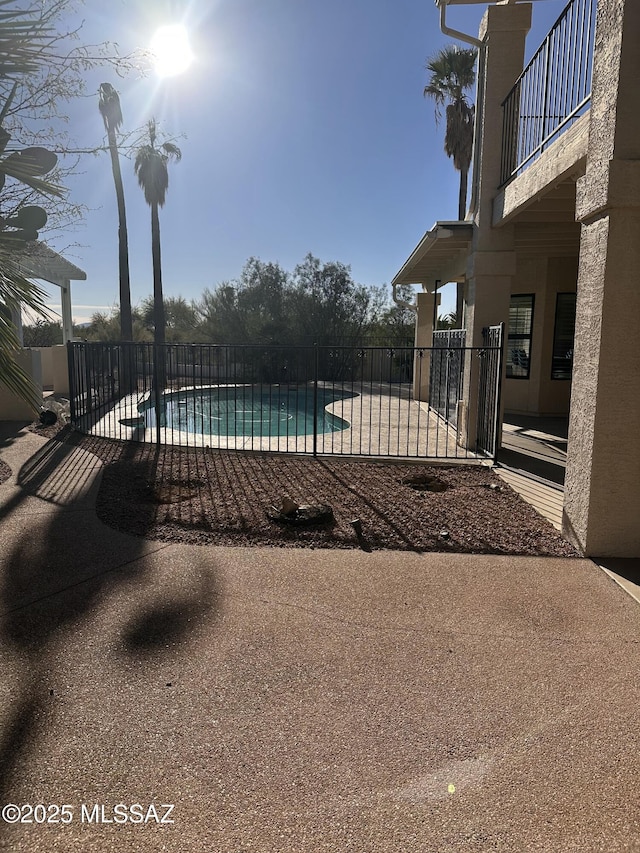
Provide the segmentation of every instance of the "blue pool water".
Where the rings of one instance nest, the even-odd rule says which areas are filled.
[[[314,434],[314,390],[307,387],[298,388],[232,386],[186,390],[164,395],[161,426],[179,431],[212,436],[301,436]],[[349,422],[326,411],[325,407],[331,403],[352,396],[351,394],[317,389],[317,430],[319,434],[341,431],[349,427]],[[147,402],[142,411],[148,426],[154,425],[155,415],[153,407]]]

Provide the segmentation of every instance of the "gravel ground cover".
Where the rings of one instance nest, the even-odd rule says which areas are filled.
[[[58,434],[100,457],[105,466],[96,509],[101,521],[123,532],[152,539],[181,543],[247,546],[266,545],[281,547],[391,549],[398,550],[575,557],[575,550],[554,528],[485,466],[430,466],[425,464],[302,457],[155,446],[93,438],[64,430]],[[272,520],[273,508],[279,508],[285,496],[300,504],[327,504],[333,509],[333,521],[318,525],[296,526]]]
[[[11,475],[11,470],[9,466],[0,459],[0,484],[6,481]]]

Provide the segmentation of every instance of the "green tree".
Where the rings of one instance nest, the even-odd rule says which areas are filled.
[[[212,291],[206,289],[198,306],[202,322],[201,331],[205,339],[220,343],[280,344],[286,345],[331,344],[361,340],[380,315],[384,301],[382,291],[354,283],[348,266],[338,262],[323,262],[309,254],[291,275],[276,264],[252,258],[246,263],[239,280],[222,283]]]
[[[133,341],[133,326],[131,306],[128,243],[128,235],[124,192],[116,134],[123,122],[118,92],[110,83],[102,83],[99,88],[99,111],[102,116],[107,135],[117,202],[118,218],[119,274],[119,286],[121,339],[125,341]]]
[[[189,303],[182,297],[164,297],[165,337],[170,343],[191,343],[196,342],[201,338],[199,313],[194,303]],[[142,301],[139,311],[141,323],[145,329],[153,333],[154,327],[155,306],[153,297],[148,297]]]
[[[456,312],[450,312],[443,315],[438,315],[437,322],[438,330],[451,330],[460,328],[458,317]]]
[[[339,262],[324,263],[309,253],[302,263],[295,268],[292,279],[292,289],[290,301],[290,310],[300,341],[328,344],[355,341],[362,337],[365,333],[378,306],[376,296],[372,290],[353,282],[349,266]]]
[[[158,212],[160,207],[164,206],[169,183],[168,170],[168,161],[173,160],[179,161],[182,155],[180,149],[174,144],[167,142],[157,146],[157,131],[156,122],[152,118],[147,125],[148,142],[138,149],[134,163],[134,168],[140,186],[144,193],[145,199],[151,210],[152,258],[153,267],[154,329],[154,342],[162,345],[165,341],[165,323],[162,281],[160,229]]]
[[[213,289],[206,288],[197,304],[200,318],[200,329],[205,341],[213,343],[238,343],[247,341],[246,324],[239,308],[237,286],[232,282],[222,282]]]
[[[201,322],[201,331],[205,339],[218,343],[248,343],[259,344],[292,343],[293,331],[288,307],[289,295],[289,278],[286,272],[276,263],[262,261],[251,257],[246,263],[238,280],[221,284],[213,291],[205,290],[198,306]]]
[[[25,347],[47,347],[62,344],[63,340],[62,327],[60,322],[56,320],[47,320],[41,318],[31,325],[25,325],[23,328],[23,339]]]
[[[382,344],[395,344],[401,346],[413,346],[415,335],[416,312],[403,305],[393,302],[385,305],[376,320],[371,325],[371,335]],[[398,285],[396,289],[396,297],[408,305],[415,303],[415,291],[412,285]]]
[[[453,159],[454,168],[460,172],[460,181],[458,205],[458,220],[464,220],[466,215],[466,207],[468,175],[473,153],[473,147],[475,108],[469,101],[466,94],[475,84],[476,77],[475,66],[478,51],[474,48],[461,48],[452,44],[442,49],[428,60],[425,67],[431,76],[424,90],[424,96],[432,98],[435,102],[436,122],[441,118],[441,108],[445,107],[446,122],[444,148],[447,156]],[[459,319],[463,317],[463,283],[457,283],[456,312]]]
[[[116,343],[121,340],[120,310],[116,308],[108,312],[96,312],[92,315],[90,324],[78,330],[78,336],[88,341],[94,341]],[[148,342],[152,340],[152,335],[146,327],[140,309],[132,308],[133,340],[137,342]]]
[[[466,206],[468,174],[472,158],[475,108],[469,101],[466,93],[474,86],[476,77],[475,67],[477,52],[475,48],[460,48],[455,45],[449,45],[442,49],[434,56],[427,60],[426,69],[431,75],[424,89],[424,96],[432,98],[435,102],[436,120],[441,119],[441,108],[445,107],[446,122],[444,148],[447,156],[453,159],[454,166],[460,173],[460,184],[458,210],[458,220],[464,220],[466,213]]]

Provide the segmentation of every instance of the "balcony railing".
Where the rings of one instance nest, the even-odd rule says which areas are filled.
[[[501,186],[517,175],[566,130],[589,106],[591,94],[593,51],[597,0],[571,0],[503,103],[503,125]]]

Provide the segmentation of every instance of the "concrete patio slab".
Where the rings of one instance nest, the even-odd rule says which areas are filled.
[[[640,734],[635,723],[640,695],[640,609],[591,561],[385,552],[217,548],[157,543],[125,536],[100,524],[90,507],[100,466],[47,445],[35,436],[20,434],[0,454],[14,468],[14,481],[1,485],[0,596],[2,643],[0,650],[0,805],[14,804],[0,821],[0,851],[195,851],[269,853],[408,853],[468,851],[640,851]],[[73,498],[73,468],[80,464],[78,503]]]

